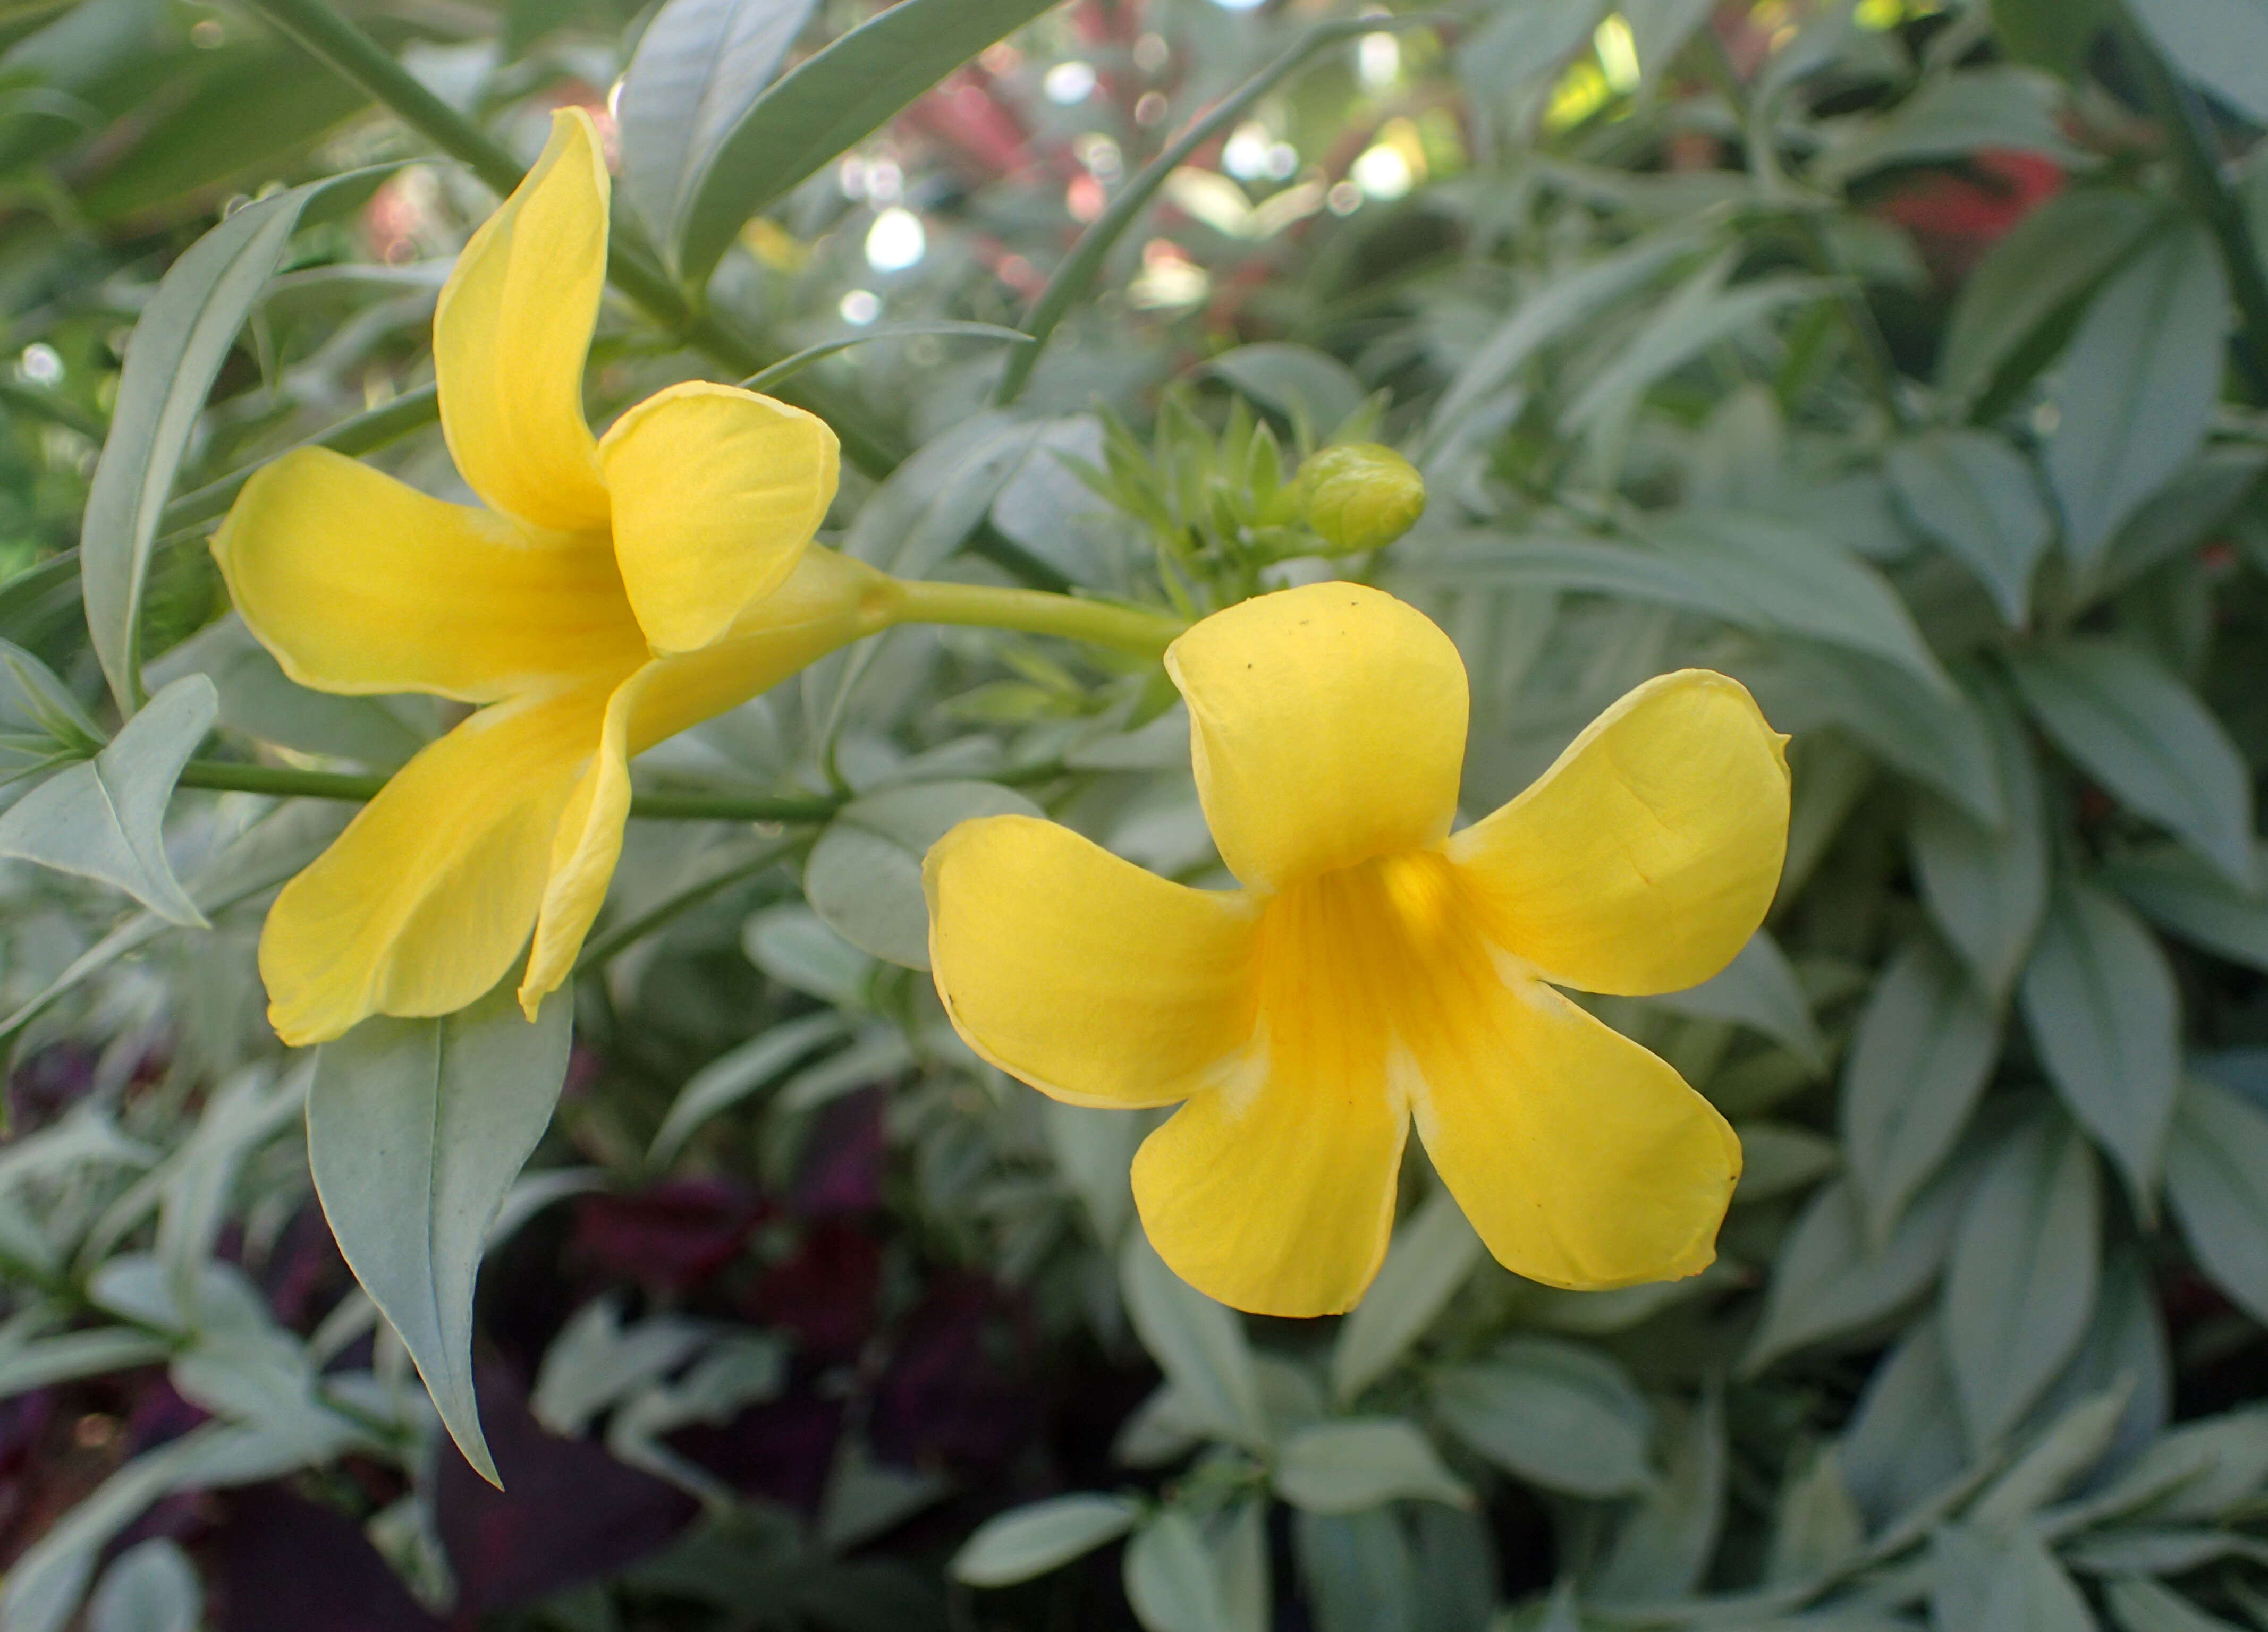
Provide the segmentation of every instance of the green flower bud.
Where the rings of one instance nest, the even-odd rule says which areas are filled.
[[[1349,554],[1379,548],[1406,533],[1423,514],[1426,500],[1424,480],[1415,467],[1394,450],[1373,443],[1322,448],[1304,461],[1297,472],[1297,490],[1303,520],[1322,538],[1329,554]]]

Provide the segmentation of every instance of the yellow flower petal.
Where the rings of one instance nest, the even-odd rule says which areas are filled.
[[[603,536],[535,533],[490,511],[443,503],[334,452],[314,449],[289,452],[254,474],[211,541],[214,554],[245,623],[298,683],[331,693],[378,694],[415,689],[481,702],[596,671],[626,672],[644,657],[644,643]]]
[[[1724,1119],[1664,1062],[1606,1026],[1539,981],[1497,980],[1485,968],[1466,964],[1469,980],[1440,996],[1434,1023],[1409,1038],[1418,1077],[1411,1097],[1420,1135],[1436,1168],[1497,1260],[1521,1275],[1555,1287],[1596,1290],[1692,1275],[1713,1261],[1716,1236],[1741,1169],[1740,1143]]]
[[[631,408],[607,433],[599,452],[612,503],[615,548],[630,602],[656,652],[681,652],[704,646],[722,635],[743,608],[784,581],[832,503],[838,478],[837,438],[824,423],[801,409],[734,387],[695,381],[671,387]]]
[[[1209,824],[1223,859],[1238,878],[1254,887],[1280,887],[1309,875],[1440,840],[1454,819],[1469,704],[1464,667],[1450,639],[1416,609],[1370,587],[1330,582],[1265,595],[1205,618],[1168,649],[1166,668],[1189,702],[1195,773]]]
[[[1445,850],[1461,866],[1491,939],[1551,980],[1585,990],[1635,995],[1679,989],[1709,978],[1732,959],[1760,924],[1774,894],[1785,856],[1790,790],[1783,744],[1740,683],[1708,671],[1689,670],[1660,677],[1632,690],[1587,727],[1547,773],[1518,798],[1449,841]]]
[[[776,686],[817,658],[880,628],[888,582],[864,563],[813,547],[793,563],[784,584],[750,605],[723,637],[692,653],[648,663],[626,679],[607,702],[595,754],[583,768],[557,824],[528,967],[518,996],[532,1018],[542,997],[563,984],[602,906],[619,856],[631,797],[629,761],[652,745]]]
[[[420,1016],[453,1012],[490,990],[523,947],[542,898],[554,834],[577,780],[598,740],[610,687],[602,683],[510,701],[479,712],[410,760],[322,856],[284,888],[269,914],[259,954],[276,1033],[294,1047],[328,1040],[373,1013]]]
[[[539,527],[566,531],[602,529],[610,513],[593,441],[582,411],[582,375],[605,278],[609,181],[597,131],[583,109],[556,111],[549,142],[521,184],[468,242],[439,297],[434,321],[435,365],[444,434],[461,476],[490,505]]]
[[[1027,817],[1005,816],[962,821],[929,850],[924,875],[931,908],[931,958],[936,985],[958,1032],[979,1055],[1050,1096],[1077,1105],[1125,1108],[1173,1103],[1215,1078],[1251,1036],[1254,1007],[1249,975],[1256,913],[1244,896],[1188,889],[1123,862],[1067,828]]]
[[[1414,893],[1408,860],[1396,856],[1303,880],[1268,901],[1259,930],[1252,985],[1258,1013],[1252,1042],[1219,1087],[1198,1094],[1143,1145],[1132,1171],[1136,1200],[1152,1245],[1176,1273],[1219,1301],[1254,1312],[1306,1317],[1342,1312],[1359,1300],[1381,1263],[1390,1232],[1398,1167],[1408,1126],[1406,1051],[1396,1042],[1410,1005],[1431,1002],[1430,949],[1441,931],[1441,914],[1423,886],[1447,864],[1420,857]]]
[[[1132,1165],[1133,1189],[1145,1231],[1160,1255],[1182,1278],[1215,1300],[1250,1312],[1299,1318],[1344,1312],[1360,1299],[1387,1252],[1407,1115],[1389,1097],[1384,1059],[1326,1061],[1292,1040],[1273,1037],[1251,1057],[1240,1081],[1195,1096],[1144,1142]]]

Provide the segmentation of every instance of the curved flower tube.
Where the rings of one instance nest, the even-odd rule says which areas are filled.
[[[519,997],[528,1013],[566,978],[612,878],[630,799],[628,760],[648,746],[767,688],[821,655],[890,621],[895,581],[810,543],[837,489],[837,439],[812,415],[756,393],[702,381],[673,386],[634,406],[595,438],[581,408],[581,377],[606,274],[609,180],[589,116],[565,109],[526,180],[469,240],[438,300],[433,347],[443,430],[458,469],[487,509],[445,504],[342,456],[314,449],[287,454],[254,474],[211,542],[244,621],[298,683],[337,694],[422,691],[483,706],[409,762],[274,903],[259,950],[275,1030],[295,1046],[334,1039],[372,1013],[417,1016],[453,1012],[490,990],[534,936]]]
[[[1553,988],[1638,996],[1694,985],[1727,964],[1763,921],[1784,862],[1790,796],[1784,744],[1736,680],[1690,669],[1642,684],[1600,716],[1528,791],[1475,825],[1452,834],[1469,714],[1468,679],[1449,638],[1414,608],[1365,586],[1334,582],[1266,595],[1204,619],[1168,649],[1167,668],[1189,705],[1197,785],[1217,847],[1243,890],[1197,891],[1145,872],[1060,826],[1018,816],[965,821],[933,846],[925,864],[935,981],[957,1030],[978,1054],[1050,1096],[1077,1105],[1130,1108],[1187,1102],[1140,1147],[1132,1178],[1145,1230],[1171,1268],[1214,1299],[1254,1312],[1300,1317],[1341,1312],[1358,1302],[1386,1253],[1405,1134],[1413,1119],[1436,1168],[1498,1260],[1521,1275],[1561,1288],[1599,1289],[1688,1275],[1705,1268],[1742,1165],[1739,1142],[1722,1117],[1664,1062],[1591,1017]]]

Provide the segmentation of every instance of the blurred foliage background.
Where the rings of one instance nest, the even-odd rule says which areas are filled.
[[[0,803],[77,772],[115,723],[88,629],[121,627],[94,562],[154,541],[136,613],[151,686],[207,676],[216,733],[103,764],[165,804],[165,854],[209,929],[26,860],[0,862],[0,1033],[11,1052],[0,1189],[0,1629],[105,1632],[1147,1628],[1148,1632],[1518,1632],[1763,1627],[1827,1632],[2209,1632],[2268,1622],[2268,915],[2253,804],[2267,749],[2268,10],[2257,0],[1488,0],[1431,12],[1207,0],[902,0],[887,49],[856,57],[864,0],[9,1],[0,48]],[[642,789],[776,798],[777,821],[638,820],[582,978],[559,1113],[490,1237],[474,1326],[480,1404],[504,1489],[482,1483],[440,1431],[403,1347],[349,1275],[310,1187],[302,1114],[312,1071],[268,1033],[252,953],[267,896],[335,833],[350,803],[199,787],[274,772],[383,775],[447,723],[430,701],[323,697],[292,686],[231,616],[201,539],[251,466],[318,436],[442,494],[461,493],[431,418],[429,320],[453,253],[567,102],[601,120],[633,235],[588,380],[594,419],[663,384],[852,340],[781,386],[842,426],[849,458],[828,541],[901,572],[1081,589],[1190,610],[1336,571],[1421,604],[1457,637],[1475,685],[1467,811],[1500,803],[1627,686],[1691,662],[1741,676],[1794,742],[1796,816],[1771,927],[1707,987],[1600,1011],[1672,1061],[1741,1128],[1748,1164],[1714,1268],[1690,1282],[1587,1296],[1527,1285],[1491,1264],[1412,1150],[1395,1248],[1366,1304],[1336,1322],[1247,1320],[1182,1288],[1130,1237],[1126,1166],[1145,1118],[1053,1106],[967,1055],[924,976],[915,857],[957,812],[1038,805],[1148,867],[1199,883],[1218,874],[1160,677],[1057,642],[902,629],[648,755]],[[1269,500],[1304,452],[1383,440],[1425,473],[1425,519],[1388,548],[1325,562]],[[273,251],[198,341],[154,291],[191,245],[254,224]],[[1042,349],[945,324],[1024,325],[1062,268],[1063,319]]]

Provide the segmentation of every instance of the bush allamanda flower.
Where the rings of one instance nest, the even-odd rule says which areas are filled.
[[[410,760],[325,853],[284,889],[268,917],[259,954],[276,1031],[293,1045],[335,1038],[370,1014],[451,1013],[487,992],[534,937],[519,996],[528,1011],[564,981],[608,891],[630,798],[627,761],[650,745],[762,691],[828,651],[876,629],[891,580],[810,543],[837,488],[837,438],[811,414],[747,391],[701,381],[674,386],[632,407],[597,438],[582,414],[582,375],[606,273],[609,180],[589,116],[573,108],[556,114],[549,144],[524,182],[468,243],[440,297],[433,329],[442,428],[460,473],[489,508],[449,504],[322,449],[291,452],[254,475],[212,543],[243,620],[297,682],[334,694],[427,693],[485,706]]]
[[[1763,921],[1784,861],[1790,790],[1783,743],[1736,680],[1691,669],[1643,684],[1601,715],[1525,794],[1453,834],[1469,702],[1457,650],[1425,616],[1378,590],[1332,582],[1267,595],[1206,618],[1167,651],[1167,667],[1189,705],[1197,786],[1219,850],[1242,891],[1195,890],[1149,874],[1057,824],[1010,815],[961,823],[932,849],[926,865],[936,982],[957,1029],[977,1053],[1046,1093],[1073,1105],[1128,1108],[1187,1103],[1141,1146],[1132,1179],[1144,1227],[1166,1262],[1214,1299],[1253,1312],[1308,1317],[1351,1308],[1373,1277],[1388,1243],[1403,1142],[1413,1119],[1436,1169],[1498,1261],[1553,1286],[1594,1289],[1689,1275],[1705,1267],[1742,1164],[1739,1142],[1724,1119],[1670,1067],[1553,989],[1637,995],[1690,987],[1727,964]]]

